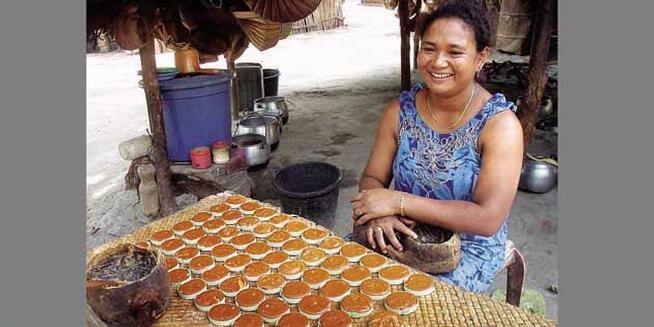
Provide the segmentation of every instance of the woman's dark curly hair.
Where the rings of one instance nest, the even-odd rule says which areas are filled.
[[[446,4],[437,8],[438,9],[431,13],[425,18],[420,34],[422,39],[426,31],[435,20],[442,18],[457,18],[462,20],[474,30],[477,51],[481,51],[489,45],[491,36],[489,20],[486,9],[475,1],[451,1]]]

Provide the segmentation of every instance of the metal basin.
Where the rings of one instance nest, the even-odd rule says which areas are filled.
[[[262,115],[254,113],[256,114],[250,114],[241,119],[238,123],[235,133],[235,135],[256,134],[264,136],[267,142],[271,147],[276,148],[280,140],[281,132],[281,123],[275,116]]]
[[[519,185],[519,189],[534,193],[546,193],[552,190],[557,185],[558,175],[558,167],[552,164],[545,162],[530,159],[526,159],[523,165]]]
[[[265,137],[258,134],[244,134],[233,137],[232,142],[238,147],[242,149],[244,153],[247,165],[250,167],[264,164],[268,162],[271,156],[270,147],[265,138]]]
[[[288,109],[284,96],[269,96],[260,98],[254,100],[254,111],[267,115],[278,116],[282,122],[282,124],[286,124],[289,118]]]

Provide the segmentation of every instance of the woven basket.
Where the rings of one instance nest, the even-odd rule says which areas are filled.
[[[321,1],[322,0],[245,0],[246,4],[255,12],[262,17],[274,22],[289,23],[297,21],[309,15],[317,8]]]
[[[241,27],[248,39],[255,47],[261,51],[268,49],[275,46],[281,37],[282,39],[284,24],[268,20],[260,16],[256,13],[252,11],[240,11],[238,12],[233,12],[234,17],[236,17]]]

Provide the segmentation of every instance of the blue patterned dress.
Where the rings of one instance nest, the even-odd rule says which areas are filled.
[[[501,94],[494,94],[473,119],[455,131],[441,134],[429,127],[419,116],[415,104],[415,95],[423,87],[416,85],[400,94],[400,107],[398,149],[393,165],[394,189],[432,199],[472,201],[473,195],[480,170],[481,158],[478,147],[478,138],[487,120],[494,115],[505,110],[517,110],[516,106]],[[491,237],[485,237],[468,233],[460,233],[461,241],[461,262],[459,267],[452,272],[436,275],[439,279],[478,293],[484,292],[492,282],[495,274],[503,264],[508,229],[506,218],[499,231]]]

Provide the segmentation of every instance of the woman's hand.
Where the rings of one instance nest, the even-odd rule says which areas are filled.
[[[385,239],[386,236],[392,246],[399,251],[403,250],[402,246],[395,234],[395,230],[401,232],[412,238],[417,238],[417,234],[407,227],[396,215],[392,215],[372,220],[368,223],[367,236],[369,245],[374,249],[378,247],[384,254],[388,253],[387,245]]]
[[[380,188],[378,189],[372,189],[364,190],[354,195],[351,199],[355,220],[357,225],[361,225],[373,219],[394,215],[399,212],[400,192]]]

